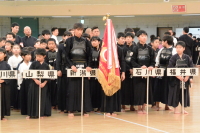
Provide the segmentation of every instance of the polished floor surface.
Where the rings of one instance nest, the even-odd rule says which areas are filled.
[[[52,112],[52,116],[40,120],[38,119],[34,119],[26,120],[25,117],[19,114],[21,113],[12,111],[11,116],[7,117],[8,121],[0,121],[1,127],[0,132],[3,133],[134,133],[132,132],[141,133],[200,133],[200,76],[194,78],[194,82],[190,90],[191,102],[191,107],[187,108],[189,115],[175,114],[173,112],[161,110],[162,111],[155,111],[149,107],[149,115],[139,114],[135,112],[129,111],[117,114],[119,115],[115,117],[107,117],[100,113],[90,113],[89,117],[82,117],[78,113],[74,118],[70,118],[65,114],[60,114],[54,110]]]

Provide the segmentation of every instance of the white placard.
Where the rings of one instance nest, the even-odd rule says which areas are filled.
[[[72,71],[72,69],[67,69],[67,77],[97,77],[97,70],[99,69],[93,69],[89,72],[86,71],[86,69],[77,69],[77,72]]]
[[[55,70],[27,70],[23,71],[23,78],[33,78],[48,79],[57,79],[57,71]]]
[[[0,70],[0,79],[17,79],[18,75],[17,77],[17,70]]]
[[[164,68],[155,68],[150,71],[147,69],[137,68],[133,68],[133,76],[164,76]]]
[[[199,72],[199,69],[197,68],[167,68],[167,76],[198,76]]]

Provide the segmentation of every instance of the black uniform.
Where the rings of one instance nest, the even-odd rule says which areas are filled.
[[[193,52],[193,56],[192,60],[193,58],[193,63],[196,64],[198,64],[198,62],[196,61],[200,60],[200,58],[198,59],[200,51],[200,42],[196,42],[194,43]]]
[[[122,105],[134,105],[134,88],[133,90],[134,79],[130,73],[130,69],[133,69],[131,64],[131,60],[133,53],[133,48],[136,46],[133,44],[129,47],[128,45],[124,45],[123,49],[124,53],[126,68],[125,75],[125,79],[126,80],[122,81],[121,87]]]
[[[20,44],[22,42],[22,38],[18,35],[16,35],[15,43],[18,44]]]
[[[186,34],[185,34],[179,37],[179,41],[181,41],[185,42],[186,46],[184,53],[185,54],[189,55],[191,58],[193,54],[193,39]]]
[[[81,39],[75,36],[66,40],[66,55],[67,53],[66,60],[67,64],[70,69],[73,65],[77,68],[82,68],[91,67],[92,55],[91,49],[91,45],[89,41],[88,40],[81,37]],[[81,98],[82,78],[76,77],[70,78],[72,77],[68,78],[69,82],[68,81],[67,100],[67,110],[71,112],[76,111],[80,111],[81,109]],[[90,112],[92,109],[90,93],[89,82],[88,78],[84,78],[84,112]]]
[[[155,57],[153,49],[146,44],[144,44],[144,47],[142,44],[138,43],[136,47],[135,46],[133,50],[133,54],[132,58],[131,63],[134,69],[135,68],[141,68],[144,64],[147,67],[151,66],[154,67],[155,65],[155,61],[154,57]],[[145,78],[139,77],[135,77],[134,92],[134,105],[142,105],[146,103],[146,93],[147,79]],[[153,103],[152,90],[151,80],[148,81],[150,81],[149,88],[149,104],[151,104]]]
[[[11,52],[6,51],[6,54],[7,60],[14,54]]]
[[[33,81],[35,80],[31,80],[30,83],[28,95],[28,116],[30,116],[30,118],[35,117],[39,117],[39,101],[38,103],[39,97],[39,86]],[[46,83],[46,85],[42,88],[41,89],[41,116],[51,116],[51,106],[50,95],[50,91],[48,87],[48,83]],[[31,65],[29,69],[32,70],[49,70],[49,67],[47,63],[43,62],[43,64],[39,64],[41,63],[37,61],[34,61]],[[42,83],[47,79],[42,79],[41,81]]]
[[[10,89],[9,80],[4,80],[3,84],[2,82],[1,85],[1,121],[4,117],[5,116],[10,116]],[[0,70],[11,70],[10,66],[9,65],[6,61],[0,61]]]
[[[37,40],[35,37],[31,36],[27,37],[29,36],[25,36],[22,38],[23,46],[26,47],[34,47],[35,43]]]
[[[154,93],[154,89],[156,84],[157,84],[156,78],[154,77],[150,79],[152,84],[152,92]],[[154,50],[154,58],[156,61],[156,59],[159,49],[155,49],[157,50]],[[154,95],[155,94],[153,94],[153,95]],[[155,101],[154,100],[154,102],[155,102]],[[154,103],[153,104],[154,106]]]
[[[31,62],[35,61],[36,57],[35,52],[37,50],[35,50],[31,52]]]
[[[101,108],[101,112],[113,113],[114,112],[121,112],[121,90],[119,90],[114,94],[111,96],[106,96],[104,92],[103,91],[102,89],[102,97]],[[124,58],[124,54],[123,49],[118,46],[117,45],[118,58],[120,65],[120,72],[125,72],[126,67]]]
[[[20,87],[20,103],[21,115],[27,115],[28,113],[28,96],[30,81],[33,79],[25,79],[25,77],[20,85],[18,84]],[[20,65],[22,64],[21,62],[18,66],[19,70],[20,69]]]
[[[48,82],[49,86],[49,90],[51,91],[51,102],[52,106],[56,106],[57,104],[57,80],[55,79],[53,79]],[[56,51],[50,51],[50,49],[47,53],[47,55],[45,59],[47,64],[49,64],[50,68],[50,70],[55,70],[56,63],[56,59],[57,53]]]
[[[169,85],[169,89],[168,104],[169,106],[176,107],[178,106],[179,102],[182,103],[182,96],[181,81],[175,77],[170,77]],[[188,55],[184,54],[182,56],[182,60],[178,54],[175,54],[175,55],[171,57],[168,67],[170,68],[179,67],[179,68],[190,67],[190,68],[193,67],[193,63],[191,59]],[[190,102],[189,87],[190,81],[189,79],[186,83],[185,81],[185,88],[187,89],[184,89],[184,107],[188,107],[190,106]]]
[[[159,57],[159,62],[158,66],[159,68],[163,68],[165,69],[164,74],[165,75],[161,77],[157,77],[155,78],[154,93],[154,102],[162,102],[163,104],[167,104],[168,102],[168,98],[169,86],[168,88],[169,81],[169,77],[167,77],[167,72],[166,70],[170,59],[172,55],[172,53],[173,47],[169,48],[165,48],[161,49],[160,55],[158,55]]]
[[[89,81],[90,85],[90,89],[91,97],[92,106],[93,108],[97,108],[100,109],[101,105],[101,97],[102,89],[101,85],[98,81],[97,78],[93,77],[91,77]],[[92,58],[91,67],[94,69],[98,69],[99,65],[99,59],[100,49],[99,49],[92,47]]]
[[[66,59],[67,55],[66,50],[66,44],[59,44],[58,49],[57,55],[56,58],[56,69],[57,71],[61,71],[62,72],[62,76],[60,77],[58,77],[58,81],[57,86],[58,89],[57,94],[58,109],[62,111],[66,110],[66,104],[67,94],[68,82],[66,73],[67,63]]]

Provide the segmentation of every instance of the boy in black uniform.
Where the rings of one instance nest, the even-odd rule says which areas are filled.
[[[67,90],[68,81],[67,78],[66,68],[68,67],[66,59],[67,55],[66,51],[67,45],[65,43],[66,40],[62,40],[64,41],[60,43],[58,47],[58,50],[56,58],[56,69],[58,72],[57,71],[58,76],[57,89],[58,87],[57,95],[58,99],[57,97],[58,110],[60,110],[60,113],[63,113],[66,109]]]
[[[65,31],[62,37],[62,41],[59,42],[59,44],[65,43],[67,39],[71,37],[72,36],[71,32],[67,31]]]
[[[44,30],[43,29],[42,34],[43,39],[48,40],[49,39],[51,34],[49,30]]]
[[[119,32],[117,36],[118,40],[118,46],[121,46],[123,48],[125,61],[126,68],[125,75],[125,79],[126,80],[122,81],[121,87],[122,105],[122,111],[125,111],[125,105],[130,105],[130,109],[131,111],[135,111],[134,106],[134,102],[133,88],[132,67],[130,61],[131,63],[131,58],[133,54],[134,42],[133,44],[134,34],[129,32],[125,34],[127,35],[120,33]],[[126,43],[125,45],[125,41],[126,39]]]
[[[36,49],[41,48],[45,49],[47,51],[46,49],[47,45],[47,40],[43,39],[41,39],[38,47],[36,47]],[[35,50],[31,52],[31,60],[32,62],[35,61],[36,57],[35,52],[37,50]]]
[[[170,59],[172,55],[176,54],[176,50],[177,49],[173,48],[173,37],[168,35],[167,35],[163,37],[163,41],[162,42],[163,48],[160,49],[157,55],[156,60],[156,65],[154,65],[158,68],[163,68],[165,69],[164,76],[160,77],[157,77],[155,82],[154,91],[154,101],[156,102],[156,106],[157,112],[159,109],[159,102],[165,104],[165,110],[170,110],[170,109],[167,104],[168,104],[168,95],[169,89],[168,85],[169,81],[169,77],[167,77],[167,74],[166,69],[168,65]]]
[[[55,49],[56,47],[56,43],[55,39],[51,38],[47,41],[47,45],[49,49],[49,51],[47,51],[47,55],[45,59],[46,63],[49,64],[50,70],[55,70],[56,62],[56,57],[57,53]],[[50,81],[49,84],[49,89],[51,92],[51,101],[52,107],[53,105],[55,110],[57,103],[57,88],[56,79],[54,79]]]
[[[6,37],[5,39],[5,37],[1,37],[0,40],[0,48],[5,48]]]
[[[168,105],[171,106],[175,108],[174,111],[175,114],[180,114],[179,109],[178,111],[178,106],[179,102],[182,103],[182,85],[181,87],[182,82],[185,82],[184,88],[184,107],[189,107],[190,105],[189,85],[190,84],[189,77],[190,76],[186,76],[182,78],[182,76],[177,76],[175,77],[170,77],[169,86],[169,92],[168,101]],[[189,68],[194,67],[193,64],[193,63],[189,55],[185,54],[184,53],[185,47],[186,49],[186,44],[182,41],[178,41],[176,45],[176,48],[177,54],[173,55],[169,61],[169,63],[168,67],[171,68],[177,67],[178,68],[191,67]],[[184,113],[187,114],[188,114],[188,112],[184,110]]]
[[[117,114],[113,112],[121,112],[121,90],[119,90],[114,94],[111,96],[109,96],[105,95],[104,91],[102,89],[102,97],[101,108],[101,112],[106,112],[106,115],[109,116],[116,116]],[[125,55],[123,48],[122,49],[121,45],[117,45],[118,61],[119,59],[120,69],[121,81],[124,81],[125,77],[126,63],[125,64],[124,53]],[[123,44],[123,40],[122,42],[119,44]],[[119,36],[121,36],[120,34]]]
[[[10,116],[10,80],[7,79],[3,80],[5,79],[0,79],[1,93],[1,120],[8,120],[3,116]],[[11,70],[10,66],[11,65],[7,64],[6,59],[6,50],[2,48],[0,48],[0,70]]]
[[[83,24],[79,23],[75,23],[74,26],[74,37],[72,37],[66,40],[66,51],[67,57],[66,55],[66,60],[68,67],[72,69],[72,71],[77,72],[78,67],[79,68],[86,69],[89,73],[91,70],[91,64],[92,58],[91,45],[89,41],[88,40],[81,37],[84,29]],[[76,77],[72,78],[68,78],[69,82],[68,81],[67,100],[67,104],[68,116],[74,116],[73,112],[76,111],[80,111],[81,109],[81,90],[82,78]],[[86,113],[92,111],[91,99],[90,95],[90,91],[88,78],[84,78],[84,116],[90,116]]]
[[[155,61],[154,57],[155,57],[153,49],[146,44],[147,39],[147,35],[146,31],[142,30],[138,31],[136,35],[137,35],[139,41],[137,45],[134,47],[133,51],[133,55],[131,60],[131,64],[133,68],[140,68],[144,69],[149,68],[147,69],[151,70],[153,69],[155,65]],[[135,83],[137,84],[134,84],[134,105],[137,105],[138,107],[138,113],[141,114],[146,114],[145,110],[146,96],[146,90],[147,82],[146,78],[142,77],[135,77]],[[151,104],[153,103],[151,83],[150,81],[149,88],[149,104]]]
[[[14,42],[8,40],[7,42],[6,40],[5,47],[7,60],[13,55],[12,50],[13,45],[14,47]]]
[[[156,60],[156,57],[158,53],[159,50],[158,46],[159,48],[159,39],[158,38],[154,36],[154,38],[151,38],[151,45],[150,43],[151,46],[154,51],[155,57],[154,59]],[[152,92],[154,92],[154,87],[156,83],[156,81],[155,77],[153,77],[151,78],[152,86]],[[153,102],[152,107],[155,107],[156,103],[155,105],[155,100],[154,103]],[[149,45],[149,44],[148,43],[148,45]]]
[[[41,113],[41,117],[47,116],[51,116],[51,109],[50,92],[48,86],[48,80],[46,79],[42,79],[41,82],[37,79],[32,79],[30,82],[29,90],[28,95],[28,117],[26,117],[27,119],[32,118],[38,118],[39,116],[39,104],[38,100],[39,94],[39,85],[41,89]],[[29,70],[49,70],[49,66],[48,65],[45,61],[46,54],[46,50],[44,49],[38,48],[35,53],[36,57],[36,61],[33,62],[30,67]]]

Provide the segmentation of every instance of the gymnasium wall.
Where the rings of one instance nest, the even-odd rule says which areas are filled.
[[[146,30],[149,35],[153,34],[157,35],[157,27],[172,27],[175,32],[176,28],[181,28],[186,26],[193,27],[200,27],[200,16],[185,16],[177,15],[175,16],[139,16],[128,18],[121,18],[111,17],[112,21],[113,21],[116,33],[122,31],[127,27],[134,28],[138,28]],[[64,18],[59,18],[45,17],[43,18],[39,18],[39,32],[40,34],[43,29],[50,29],[55,26],[59,28],[68,28],[66,29],[72,28],[74,23],[79,22],[80,22],[81,18],[80,17]],[[104,28],[104,21],[102,21],[102,17],[86,17],[85,19],[84,17],[85,23],[85,27],[89,27],[98,26],[100,29],[101,33],[101,37],[103,36]],[[10,18],[7,18],[3,17],[5,18],[0,18],[0,36],[1,36],[5,35],[9,30],[10,32],[10,22],[11,24]],[[19,27],[22,28],[24,27]]]
[[[56,1],[52,0],[48,1],[26,1],[28,0],[20,1],[21,0],[14,1],[10,0],[12,1],[0,1],[0,10],[1,8],[0,16],[56,16],[54,15],[61,16],[101,16],[107,14],[105,13],[109,13],[112,15],[155,15],[178,14],[185,14],[200,13],[200,7],[199,9],[200,1],[198,0],[168,0],[171,2],[162,2],[165,0],[76,0]],[[186,12],[182,13],[173,13],[172,10],[172,5],[186,5]]]

